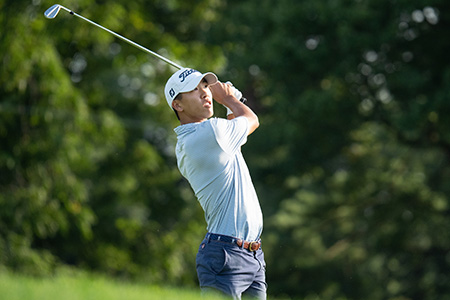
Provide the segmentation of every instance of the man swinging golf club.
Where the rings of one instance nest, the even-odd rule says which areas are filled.
[[[260,237],[263,225],[262,212],[246,163],[241,152],[241,146],[245,144],[248,136],[259,126],[258,118],[252,110],[240,101],[242,94],[230,84],[220,82],[214,73],[203,73],[192,69],[184,68],[174,73],[167,82],[165,88],[165,95],[169,105],[175,112],[181,125],[174,129],[177,135],[176,153],[179,170],[189,182],[198,200],[204,211],[207,224],[207,233],[199,248],[196,260],[198,278],[202,292],[219,291],[240,300],[242,296],[266,300],[265,264]],[[227,108],[228,114],[227,119],[213,118],[213,99]]]
[[[232,296],[235,300],[247,296],[266,300],[265,264],[260,238],[262,230],[262,214],[258,199],[245,162],[240,149],[250,135],[259,125],[257,115],[240,101],[242,94],[230,84],[219,82],[215,74],[211,73],[203,74],[195,70],[185,68],[154,52],[86,18],[59,4],[55,4],[45,11],[44,16],[49,19],[54,19],[61,9],[107,32],[171,65],[180,70],[173,74],[166,84],[165,93],[169,106],[174,109],[181,124],[175,131],[178,137],[176,151],[178,166],[182,174],[190,183],[205,213],[208,232],[200,246],[197,256],[197,272],[202,291],[206,292],[216,290]],[[227,119],[213,118],[213,99],[227,108]]]

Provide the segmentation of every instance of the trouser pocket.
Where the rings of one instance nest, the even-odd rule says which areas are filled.
[[[227,258],[226,251],[221,246],[216,243],[208,243],[204,242],[200,245],[196,260],[197,266],[197,270],[201,268],[203,272],[210,272],[213,274],[219,274],[224,268],[227,262]]]

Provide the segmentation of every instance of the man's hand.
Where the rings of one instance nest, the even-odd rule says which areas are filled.
[[[242,101],[242,92],[241,92],[235,87],[233,85],[230,81],[227,81],[226,84],[233,86],[233,93],[236,98],[237,99],[243,103],[245,103],[246,102]],[[234,119],[235,117],[233,113],[230,108],[226,107],[228,106],[223,105],[226,109],[226,115],[228,120]]]
[[[236,100],[240,100],[234,96],[234,88],[233,86],[226,83],[223,83],[219,81],[214,84],[209,86],[214,100],[219,103],[226,106],[225,102],[230,99],[225,100],[225,98],[232,98]]]
[[[234,93],[235,89],[232,85],[218,81],[218,82],[210,86],[210,89],[212,93],[213,99],[217,102],[229,108],[233,113],[234,117],[238,117],[243,116],[247,118],[249,122],[249,134],[250,134],[259,127],[259,121],[257,115],[247,106],[242,103],[235,97]]]
[[[235,87],[233,85],[230,81],[227,81],[226,84],[231,85],[233,88],[233,92],[235,97],[242,102],[241,100],[242,96],[242,92],[240,91]]]

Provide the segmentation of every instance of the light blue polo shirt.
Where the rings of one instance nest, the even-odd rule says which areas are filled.
[[[246,143],[249,129],[248,119],[244,117],[239,117],[232,120],[213,118],[200,123],[191,123],[179,126],[174,129],[177,135],[178,140],[176,148],[176,152],[178,167],[181,173],[189,182],[197,198],[205,213],[208,232],[236,237],[249,241],[257,240],[261,235],[263,224],[262,211],[246,164],[241,151],[241,146]]]

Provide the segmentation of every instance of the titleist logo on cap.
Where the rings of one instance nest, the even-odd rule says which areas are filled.
[[[184,71],[179,75],[179,78],[182,80],[179,82],[184,82],[184,81],[189,75],[193,73],[197,72],[201,73],[199,71],[192,69],[188,69]]]

